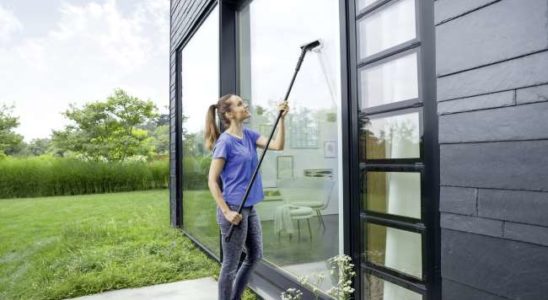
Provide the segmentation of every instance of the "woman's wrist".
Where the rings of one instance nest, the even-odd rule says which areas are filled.
[[[220,208],[221,212],[225,215],[230,211],[230,207],[229,209],[228,205],[224,204],[225,205],[221,205]]]

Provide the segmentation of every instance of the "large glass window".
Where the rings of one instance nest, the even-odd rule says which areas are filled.
[[[265,200],[257,206],[262,221],[264,242],[264,260],[297,277],[323,272],[326,279],[317,286],[325,291],[336,284],[336,279],[330,275],[326,260],[342,252],[339,221],[342,196],[341,147],[340,67],[339,2],[330,0],[254,0],[239,12],[239,94],[250,103],[253,115],[248,126],[267,135],[270,131],[277,115],[275,105],[285,94],[299,56],[301,45],[320,38],[323,46],[319,52],[308,52],[289,98],[290,112],[286,120],[286,142],[284,151],[268,151],[261,169],[266,196]]]
[[[208,189],[207,182],[207,176],[211,159],[210,153],[204,147],[204,127],[207,110],[209,105],[216,103],[219,96],[219,36],[218,31],[219,25],[218,8],[215,8],[182,50],[180,59],[181,63],[182,119],[183,127],[182,139],[183,145],[183,229],[198,240],[211,251],[219,255],[219,230],[215,220],[216,204]]]

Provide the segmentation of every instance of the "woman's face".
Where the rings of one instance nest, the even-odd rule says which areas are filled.
[[[251,116],[249,112],[247,103],[246,103],[238,96],[233,96],[228,100],[231,104],[231,111],[229,114],[229,119],[240,122],[250,117]]]

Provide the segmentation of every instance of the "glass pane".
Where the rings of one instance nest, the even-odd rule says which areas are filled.
[[[364,273],[362,277],[364,280],[364,284],[363,284],[365,291],[362,295],[362,300],[403,300],[401,299],[410,300],[421,300],[423,299],[422,295],[412,291],[404,288],[393,283],[382,279],[372,275]]]
[[[366,224],[365,233],[367,243],[365,249],[366,259],[371,262],[410,275],[414,276],[420,279],[422,278],[422,239],[421,234],[369,223]]]
[[[216,205],[207,187],[207,176],[211,159],[209,151],[204,150],[204,140],[203,136],[205,119],[208,105],[215,103],[219,96],[218,27],[218,8],[214,10],[182,51],[181,67],[182,91],[183,131],[183,223],[184,229],[219,256],[219,228],[215,219]]]
[[[380,1],[378,0],[357,0],[357,10],[358,12],[368,6],[374,3]]]
[[[359,47],[360,59],[364,59],[372,55],[415,38],[416,37],[415,14],[415,0],[401,0],[372,14],[367,16],[359,21],[358,30]]]
[[[342,243],[339,239],[339,204],[342,199],[340,186],[342,165],[340,155],[342,147],[340,134],[341,120],[339,2],[329,0],[262,0],[253,1],[239,12],[239,88],[242,98],[248,101],[252,115],[247,126],[267,137],[278,114],[274,107],[281,98],[290,81],[300,53],[300,45],[313,41],[321,37],[323,46],[319,52],[312,51],[307,54],[289,97],[290,111],[285,120],[286,130],[285,150],[281,151],[269,151],[260,168],[266,198],[257,206],[263,230],[264,259],[295,276],[311,276],[308,282],[315,282],[314,273],[324,273],[326,279],[316,285],[324,292],[336,284],[336,279],[330,276],[327,259],[342,252]]]
[[[366,193],[363,193],[363,204],[365,209],[377,212],[403,216],[419,219],[421,218],[421,200],[420,177],[420,173],[402,172],[367,172],[365,182],[362,183],[366,189]]]
[[[361,130],[362,151],[361,156],[363,162],[366,159],[391,159],[414,158],[420,158],[420,128],[419,124],[420,120],[418,112],[381,118],[368,119]],[[365,142],[365,147],[362,146]]]
[[[418,80],[417,57],[417,52],[406,55],[376,66],[364,69],[360,71],[360,77],[361,109],[387,104],[400,101],[418,98]]]

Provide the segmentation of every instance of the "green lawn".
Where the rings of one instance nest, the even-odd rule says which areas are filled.
[[[62,299],[122,288],[137,287],[207,276],[216,276],[219,271],[218,263],[208,258],[177,230],[169,226],[169,195],[167,190],[148,191],[72,196],[14,199],[0,199],[0,299]],[[249,292],[245,299],[255,299]]]

